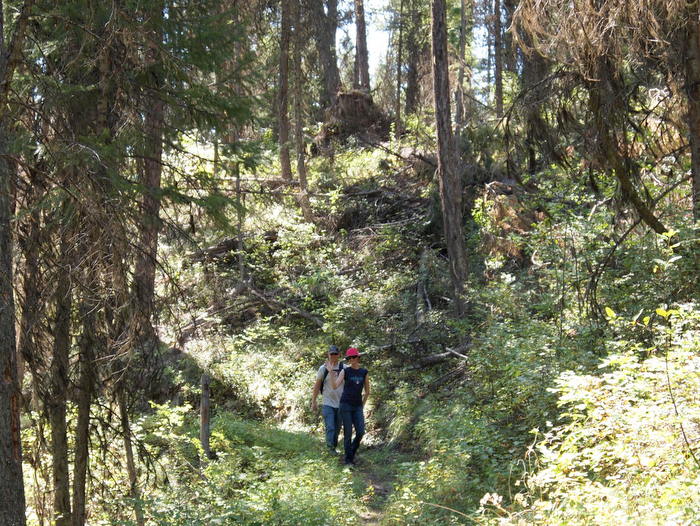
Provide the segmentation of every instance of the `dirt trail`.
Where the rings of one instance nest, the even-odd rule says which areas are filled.
[[[367,510],[361,514],[362,524],[370,526],[380,526],[389,496],[393,490],[391,481],[384,480],[377,476],[377,474],[366,468],[367,470],[358,470],[358,474],[363,477],[366,484],[366,490],[364,498]]]
[[[362,496],[360,497],[367,509],[360,514],[361,524],[369,526],[378,526],[382,524],[386,509],[395,488],[400,464],[406,460],[401,454],[388,448],[373,448],[366,451],[358,460],[358,464],[354,470],[355,483],[357,488],[362,487]]]

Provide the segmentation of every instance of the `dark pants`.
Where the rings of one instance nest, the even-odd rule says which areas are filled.
[[[352,462],[357,451],[361,440],[365,431],[365,425],[362,405],[356,406],[341,402],[340,407],[340,413],[343,424],[344,438],[344,444],[345,462]],[[355,433],[354,440],[352,437],[352,429],[354,425]]]

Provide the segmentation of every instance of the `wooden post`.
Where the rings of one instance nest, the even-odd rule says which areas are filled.
[[[210,377],[207,373],[203,373],[201,377],[201,393],[200,416],[200,440],[204,453],[204,460],[211,458],[210,441]]]

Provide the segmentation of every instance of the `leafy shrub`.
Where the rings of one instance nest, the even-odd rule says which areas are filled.
[[[559,377],[556,390],[560,405],[565,408],[564,423],[537,435],[537,444],[530,450],[528,459],[533,469],[523,481],[525,490],[515,498],[517,511],[507,512],[492,496],[487,499],[485,508],[507,514],[498,524],[520,524],[523,520],[530,524],[691,524],[700,514],[700,470],[695,445],[700,438],[700,340],[699,313],[692,304],[677,310],[658,309],[656,315],[628,322],[619,319],[617,323],[651,325],[654,335],[652,347],[642,350],[636,347],[609,357],[601,363],[602,374],[598,376],[566,372]]]

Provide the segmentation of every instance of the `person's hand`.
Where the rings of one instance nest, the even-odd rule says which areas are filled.
[[[315,400],[313,400],[311,405],[313,413],[314,411],[315,413],[318,409],[317,401]]]
[[[324,365],[329,373],[333,372],[333,367],[330,361],[328,360],[327,360]]]

